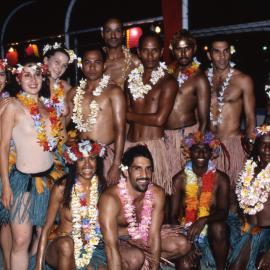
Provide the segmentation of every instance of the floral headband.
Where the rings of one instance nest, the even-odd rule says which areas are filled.
[[[7,59],[0,59],[0,67],[4,70],[5,70],[8,64],[7,61]]]
[[[83,140],[79,143],[74,143],[70,146],[65,146],[65,149],[63,155],[65,162],[69,164],[73,164],[75,162],[80,158],[87,156],[95,156],[104,157],[106,151],[106,147],[104,145],[97,143],[92,143],[88,140]]]
[[[53,50],[53,49],[55,50],[61,48],[62,48],[62,44],[60,43],[55,42],[53,45],[47,44],[43,47],[43,55],[45,55],[49,50]],[[81,58],[77,56],[73,50],[67,49],[63,49],[68,53],[69,57],[69,64],[73,63],[76,60],[81,63]]]
[[[43,76],[47,75],[48,73],[48,66],[45,64],[43,64],[39,62],[37,63],[36,63],[30,66],[27,66],[32,69],[33,69],[34,73],[35,72],[38,70],[40,70]],[[24,66],[20,64],[15,65],[18,67],[12,69],[12,71],[11,71],[13,75],[21,76],[19,75],[21,75],[24,68]]]
[[[251,136],[250,141],[250,142],[254,143],[256,138],[257,138],[264,135],[270,135],[270,125],[264,125],[266,124],[262,125],[257,127],[256,126]]]
[[[193,133],[191,133],[184,138],[184,153],[188,156],[190,156],[190,149],[193,145],[198,144],[207,144],[212,149],[213,153],[213,157],[216,158],[219,154],[221,150],[221,143],[211,132],[207,132],[204,134],[200,131],[198,131],[192,134]]]

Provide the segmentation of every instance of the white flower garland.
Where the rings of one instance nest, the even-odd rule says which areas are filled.
[[[72,119],[76,125],[76,128],[81,132],[90,132],[93,126],[96,124],[97,120],[98,113],[100,109],[99,104],[94,100],[91,101],[89,105],[90,112],[86,122],[84,122],[83,118],[82,103],[85,93],[85,89],[87,84],[87,80],[81,80],[80,83],[79,87],[77,87],[76,91],[76,95],[75,95],[73,100],[74,102],[74,106],[73,110]],[[100,96],[103,91],[108,85],[110,80],[110,76],[108,75],[103,75],[103,76],[95,90],[93,91],[93,95],[96,96]]]
[[[270,187],[270,164],[267,165],[265,169],[261,170],[261,172],[254,178],[254,171],[257,166],[256,162],[250,159],[246,161],[245,167],[240,176],[236,184],[236,193],[240,206],[245,214],[254,215],[264,209],[264,203],[268,200]]]
[[[230,63],[230,68],[226,78],[223,83],[220,90],[218,98],[218,116],[216,120],[216,118],[210,109],[210,121],[212,122],[213,126],[216,126],[223,123],[223,119],[222,112],[224,105],[224,93],[226,89],[229,85],[230,81],[234,71],[234,70],[232,67],[235,65],[232,63]],[[213,88],[213,67],[212,67],[208,69],[208,80],[210,84],[210,87]]]
[[[98,200],[98,183],[97,176],[94,176],[91,180],[91,187],[89,201],[89,206],[82,206],[81,201],[84,195],[80,190],[81,186],[79,182],[76,182],[73,187],[71,197],[72,225],[72,236],[74,243],[74,255],[75,259],[76,269],[80,269],[85,267],[89,264],[93,254],[94,250],[98,244],[101,236],[100,233],[99,225],[97,220],[98,216],[97,204]]]
[[[152,88],[153,87],[149,84],[144,84],[142,78],[144,72],[144,68],[142,64],[141,63],[138,67],[132,70],[128,77],[128,87],[133,98],[135,100],[139,98],[144,98]],[[155,70],[153,70],[151,76],[150,81],[152,85],[155,85],[159,80],[161,78],[165,76],[165,74],[164,70],[167,70],[167,65],[163,62],[159,62],[159,67]]]

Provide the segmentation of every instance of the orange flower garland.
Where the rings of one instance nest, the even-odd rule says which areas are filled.
[[[51,131],[50,138],[47,137],[45,126],[45,122],[40,113],[38,106],[38,102],[24,92],[17,95],[18,100],[28,109],[32,118],[34,122],[34,127],[37,132],[37,140],[40,145],[44,151],[53,151],[61,139],[60,132],[62,128],[62,125],[60,120],[57,116],[56,110],[54,108],[52,103],[48,102],[44,103],[46,109],[49,114],[49,118]]]
[[[186,186],[186,202],[185,200],[186,207],[185,212],[185,216],[184,220],[186,225],[189,225],[195,222],[198,218],[208,216],[210,212],[210,205],[212,201],[213,190],[215,183],[215,176],[216,172],[214,164],[210,160],[209,162],[208,169],[206,173],[202,177],[202,187],[200,196],[198,196],[199,187],[198,183],[198,179],[197,175],[193,172],[192,167],[192,162],[188,162],[185,168],[185,172],[187,177]]]
[[[59,81],[55,83],[51,91],[51,95],[50,100],[52,101],[53,105],[56,110],[58,116],[59,118],[62,114],[64,109],[64,86],[62,81]]]

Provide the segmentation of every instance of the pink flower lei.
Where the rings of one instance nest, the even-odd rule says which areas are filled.
[[[128,193],[126,181],[124,178],[121,178],[118,185],[121,201],[123,205],[125,217],[128,223],[128,230],[129,234],[133,240],[141,239],[143,242],[147,243],[148,241],[149,230],[151,223],[152,219],[153,199],[153,195],[152,188],[153,184],[149,184],[149,185],[144,197],[142,210],[141,215],[141,222],[139,223],[137,222],[136,217],[135,206],[134,206],[132,197]]]

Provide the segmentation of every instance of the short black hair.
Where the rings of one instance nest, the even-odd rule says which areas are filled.
[[[106,54],[102,47],[98,44],[93,44],[89,46],[84,49],[83,54],[83,59],[85,55],[85,54],[91,51],[96,51],[100,52],[100,53],[102,57],[104,63],[106,59]]]
[[[106,19],[103,24],[102,27],[102,31],[103,31],[108,22],[113,21],[118,21],[122,29],[123,29],[123,24],[121,19],[117,17],[111,17],[107,19]]]
[[[134,146],[127,149],[123,156],[122,162],[124,166],[126,166],[130,167],[136,157],[143,157],[149,159],[151,163],[152,169],[153,171],[154,169],[154,163],[152,155],[147,146],[139,144],[139,145]]]
[[[163,47],[163,41],[160,35],[152,31],[147,32],[143,33],[144,34],[140,37],[138,46],[140,50],[141,48],[142,50],[143,41],[144,43],[145,39],[150,38],[155,38],[157,41],[160,47],[161,50]]]
[[[224,35],[214,35],[216,36],[211,37],[208,42],[208,47],[210,52],[213,48],[213,44],[216,42],[226,42],[230,48],[231,43],[229,39],[228,40],[228,36]]]
[[[182,29],[178,31],[173,35],[171,42],[172,48],[175,48],[177,46],[177,42],[180,40],[184,39],[191,43],[192,43],[193,46],[196,46],[196,40],[192,34],[191,32],[186,29]]]

